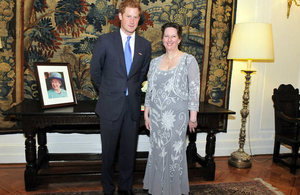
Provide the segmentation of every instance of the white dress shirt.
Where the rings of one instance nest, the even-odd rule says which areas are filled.
[[[130,34],[131,38],[130,41],[130,45],[132,57],[133,60],[134,53],[135,37],[135,31],[131,36]],[[121,39],[122,39],[123,51],[125,51],[125,44],[127,40],[128,35],[125,34],[122,30],[123,29],[120,29]]]

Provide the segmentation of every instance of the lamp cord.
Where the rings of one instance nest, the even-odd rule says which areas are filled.
[[[250,133],[250,125],[251,127],[250,122],[251,114],[249,111],[248,120],[248,126],[247,124],[248,128],[248,141],[250,156],[250,158],[257,162],[265,162],[271,159],[273,158],[271,157],[264,160],[259,160],[255,158],[252,152],[251,146]],[[249,104],[248,106],[250,107]],[[249,102],[250,104],[250,101]]]

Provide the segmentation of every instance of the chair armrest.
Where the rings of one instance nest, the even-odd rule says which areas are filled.
[[[297,125],[300,125],[300,118],[298,117],[299,118],[290,117],[283,113],[284,112],[279,112],[279,117],[284,120],[284,121],[293,123],[297,123]]]

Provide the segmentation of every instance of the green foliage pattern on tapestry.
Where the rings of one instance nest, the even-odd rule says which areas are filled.
[[[94,43],[99,35],[116,30],[119,28],[119,21],[117,15],[118,11],[117,7],[121,1],[113,0],[63,0],[59,1],[41,0],[35,0],[32,7],[31,14],[24,14],[30,18],[24,18],[24,21],[29,21],[24,26],[24,56],[25,60],[24,69],[24,79],[25,98],[39,99],[33,65],[34,62],[48,61],[57,62],[65,62],[69,63],[71,67],[73,83],[75,88],[77,98],[80,100],[85,99],[96,99],[97,95],[90,80],[89,69],[89,64],[92,53]],[[179,23],[183,26],[183,33],[182,50],[194,55],[199,63],[201,70],[203,66],[204,44],[210,44],[211,53],[214,58],[210,60],[209,70],[207,75],[202,75],[202,77],[208,77],[206,91],[202,87],[202,93],[208,94],[205,100],[212,99],[208,92],[215,90],[214,103],[222,100],[221,107],[224,103],[223,99],[227,92],[228,68],[226,57],[224,60],[227,49],[224,45],[228,42],[230,33],[232,13],[232,1],[226,0],[213,1],[211,9],[215,9],[216,13],[207,12],[207,8],[208,4],[206,0],[142,0],[141,4],[144,11],[142,15],[138,32],[142,36],[151,41],[153,52],[153,57],[160,56],[163,52],[160,28],[162,24],[171,21]],[[210,21],[212,26],[215,26],[210,35],[216,37],[209,39],[210,43],[205,43],[205,25],[207,21],[207,17],[211,17]],[[227,29],[227,35],[217,31]],[[209,16],[207,13],[213,13]]]
[[[15,1],[9,0],[0,0],[0,38],[1,44],[3,48],[0,49],[0,128],[6,127],[8,128],[13,127],[14,123],[4,120],[4,116],[2,115],[2,111],[6,110],[12,105],[14,101],[14,97],[15,71],[15,33],[15,11],[14,13],[15,7]]]
[[[1,79],[0,104],[0,109],[4,110],[12,106],[14,102],[16,80],[21,79],[24,90],[22,97],[30,99],[39,99],[38,89],[34,67],[34,62],[66,62],[70,64],[72,75],[72,80],[78,100],[96,99],[97,95],[90,78],[89,68],[94,44],[99,35],[113,31],[118,30],[119,26],[118,13],[118,6],[121,0],[24,0],[22,4],[23,28],[21,29],[23,33],[22,46],[24,50],[24,58],[21,65],[16,65],[14,56],[15,48],[15,30],[22,27],[16,27],[11,17],[1,18],[10,24],[6,24],[5,30],[14,30],[5,35],[0,34],[4,46],[0,53],[0,75]],[[201,72],[201,100],[227,108],[231,68],[226,56],[228,51],[234,11],[235,0],[140,0],[143,11],[138,31],[140,35],[151,41],[153,57],[160,56],[163,52],[160,29],[163,24],[170,21],[178,23],[183,26],[183,39],[181,47],[182,50],[195,56],[199,64]],[[12,11],[4,12],[15,14],[15,0],[0,0],[1,8]],[[20,66],[23,71],[23,79],[15,77],[16,66]]]

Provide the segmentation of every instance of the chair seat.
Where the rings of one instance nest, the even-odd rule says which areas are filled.
[[[283,141],[294,143],[292,144],[296,144],[299,143],[300,145],[299,139],[300,141],[300,137],[299,135],[296,137],[291,134],[292,135],[277,135],[277,139],[282,141],[285,142]]]

